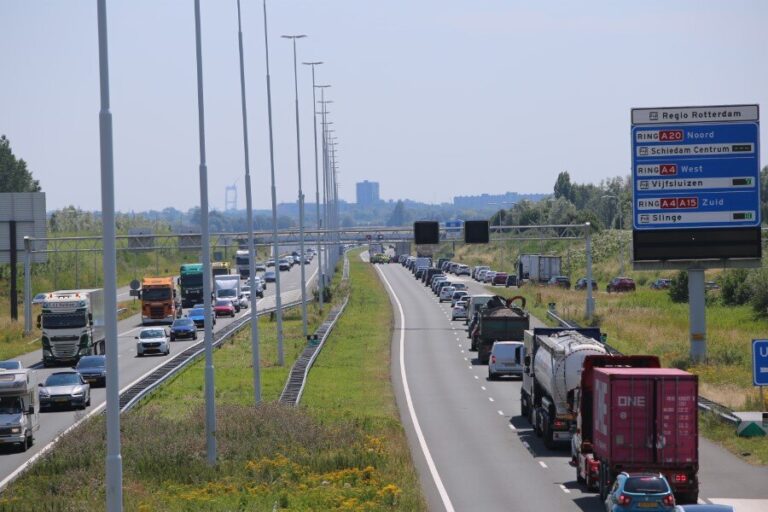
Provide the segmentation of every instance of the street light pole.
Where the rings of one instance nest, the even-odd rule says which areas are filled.
[[[314,155],[316,188],[316,221],[318,232],[316,236],[317,242],[318,268],[320,272],[319,287],[319,304],[322,311],[324,303],[324,280],[322,272],[322,264],[321,241],[320,231],[321,227],[320,208],[320,199],[319,176],[317,134],[316,88],[315,79],[315,66],[323,63],[321,61],[303,62],[303,65],[310,65],[312,70],[313,100],[313,123],[314,145]]]
[[[308,334],[307,317],[305,266],[304,225],[304,197],[302,187],[301,158],[299,110],[298,93],[297,63],[296,40],[307,37],[302,34],[300,35],[282,35],[283,38],[292,40],[293,48],[294,79],[295,93],[295,112],[297,147],[298,190],[299,212],[300,263],[301,277],[302,317],[302,323],[304,339],[306,339]]]
[[[279,248],[277,218],[277,205],[276,194],[272,116],[271,93],[271,88],[269,68],[269,57],[268,42],[267,19],[266,0],[263,0],[263,12],[265,47],[266,75],[268,113],[269,145],[271,184],[272,217],[273,229],[273,255],[276,270],[275,275],[276,324],[277,336],[277,365],[284,366],[284,360],[281,284],[279,265]]]
[[[239,57],[240,73],[241,99],[243,131],[246,198],[246,206],[248,237],[249,263],[249,283],[251,292],[249,297],[251,316],[251,334],[254,398],[256,404],[261,403],[260,358],[259,333],[257,310],[258,299],[255,290],[255,249],[250,169],[249,160],[248,134],[244,66],[243,38],[241,24],[241,9],[240,0],[237,0]]]

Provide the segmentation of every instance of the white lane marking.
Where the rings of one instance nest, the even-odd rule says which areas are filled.
[[[473,377],[477,380],[479,380],[479,377],[476,375]]]
[[[542,461],[538,461],[538,462],[541,466],[542,467],[546,469],[547,467],[547,465]]]
[[[468,358],[466,357],[463,358],[465,359],[463,360],[468,361]]]
[[[461,353],[463,354],[464,352],[463,348],[460,352]],[[460,344],[459,346],[461,346]]]
[[[516,431],[516,427],[513,424],[509,424],[509,428],[514,431],[515,429]]]
[[[402,305],[398,297],[393,288],[381,269],[377,265],[376,269],[388,288],[397,305],[400,318],[399,357],[400,372],[405,396],[408,409],[419,443],[425,458],[432,477],[438,490],[444,506],[447,512],[454,512],[454,508],[433,460],[428,447],[417,417],[411,396],[405,369],[404,350],[405,324],[405,317]]]
[[[498,410],[497,413],[501,416],[505,415],[504,414],[502,410]]]
[[[486,387],[485,386],[481,386],[481,388],[484,392],[486,389]]]
[[[468,369],[472,370],[473,368],[471,364],[470,366],[469,364]]]
[[[492,397],[488,397],[490,402],[494,402],[494,399]]]
[[[570,494],[570,490],[569,490],[562,484],[560,484],[560,488],[562,489],[564,493],[569,494]]]

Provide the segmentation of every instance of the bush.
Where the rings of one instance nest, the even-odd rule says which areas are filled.
[[[722,279],[721,289],[720,293],[722,304],[728,306],[734,306],[746,304],[750,301],[751,295],[751,291],[747,282],[748,274],[747,269],[734,269],[725,273]]]
[[[689,298],[688,295],[688,274],[684,271],[680,271],[677,276],[672,279],[668,292],[671,300],[676,303],[687,303]]]
[[[764,269],[751,273],[746,282],[750,295],[749,301],[755,313],[761,316],[768,316],[768,270]]]

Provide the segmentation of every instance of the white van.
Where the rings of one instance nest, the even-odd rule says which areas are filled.
[[[524,355],[525,350],[523,342],[517,341],[498,341],[493,344],[489,360],[488,369],[488,380],[494,380],[500,376],[505,375],[509,375],[520,376],[522,379]]]

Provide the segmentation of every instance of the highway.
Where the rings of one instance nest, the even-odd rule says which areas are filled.
[[[520,380],[487,381],[487,366],[474,364],[475,353],[470,351],[463,320],[451,322],[449,303],[439,304],[434,294],[400,264],[375,265],[389,293],[394,310],[395,324],[392,342],[391,375],[402,420],[430,511],[463,511],[473,510],[494,511],[519,510],[602,511],[603,507],[597,496],[576,482],[575,469],[569,465],[570,452],[547,450],[520,413]],[[734,505],[739,512],[768,511],[768,469],[750,466],[725,450],[702,438],[700,442],[700,502]],[[487,289],[469,278],[463,278],[472,293],[488,293]]]
[[[0,489],[32,458],[42,450],[55,438],[86,415],[97,412],[103,408],[106,391],[102,386],[91,390],[91,406],[84,411],[62,410],[40,413],[40,429],[35,433],[35,445],[25,453],[18,452],[14,446],[0,446]],[[202,330],[198,330],[198,340],[179,340],[173,342],[170,356],[148,356],[141,358],[136,357],[135,335],[142,326],[140,315],[137,314],[118,323],[119,369],[120,390],[125,388],[167,361],[171,357],[204,338]],[[301,272],[299,265],[294,265],[292,269],[281,273],[281,295],[284,303],[299,300],[301,296],[300,279]],[[51,373],[65,368],[41,368],[42,353],[38,343],[37,349],[18,358],[25,366],[39,368],[34,371],[35,377],[40,383]],[[264,298],[259,300],[258,309],[275,307],[275,283],[268,283]],[[227,318],[217,318],[215,330],[220,329],[234,320],[248,314],[250,309],[242,309],[235,319]],[[312,262],[305,267],[308,282],[312,282],[317,274],[317,258],[313,258]],[[126,293],[122,287],[117,293]]]

